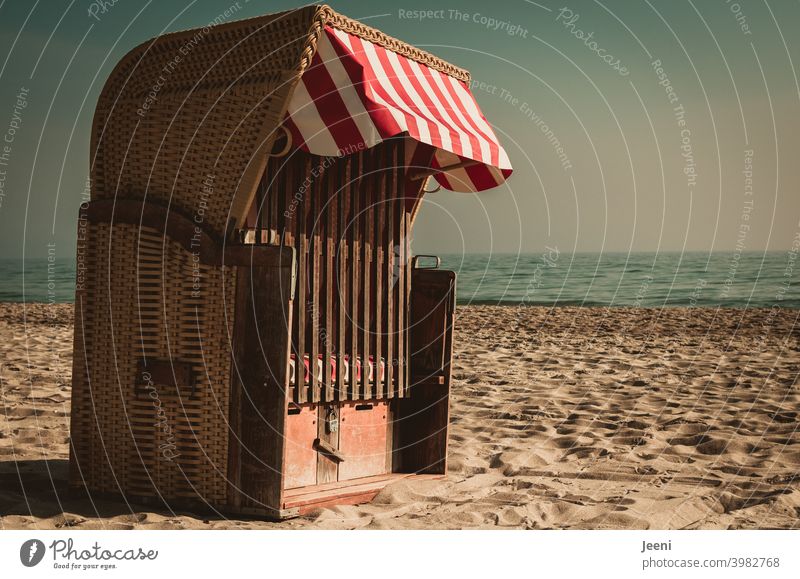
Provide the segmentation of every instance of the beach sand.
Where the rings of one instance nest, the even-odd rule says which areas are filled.
[[[0,528],[155,529],[198,528],[428,529],[493,528],[659,529],[800,528],[800,454],[798,373],[800,369],[800,310],[627,309],[470,306],[457,309],[449,476],[445,481],[399,482],[385,489],[371,504],[319,510],[308,517],[276,523],[162,511],[120,501],[69,498],[65,493],[68,451],[72,326],[72,306],[0,304],[0,382],[3,408],[0,423]]]

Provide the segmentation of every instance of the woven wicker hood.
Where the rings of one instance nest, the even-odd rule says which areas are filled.
[[[97,105],[92,134],[92,199],[143,197],[175,205],[221,236],[244,220],[266,162],[266,156],[285,121],[296,88],[305,71],[312,69],[320,38],[326,39],[326,30],[353,36],[449,77],[466,87],[470,76],[465,70],[335,12],[329,6],[310,6],[286,12],[160,36],[133,49],[119,62],[105,85]],[[503,162],[493,164],[498,183],[511,172],[505,156]],[[449,162],[446,149],[438,148],[430,166],[440,166]],[[439,175],[440,183],[452,189],[446,175]],[[451,153],[454,160],[467,158]]]

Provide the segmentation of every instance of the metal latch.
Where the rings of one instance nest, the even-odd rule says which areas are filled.
[[[332,407],[328,409],[326,417],[326,430],[329,434],[338,432],[339,428],[339,418],[335,408]]]
[[[339,462],[345,462],[345,457],[340,452],[327,442],[318,438],[313,441],[312,448],[315,450],[323,454],[332,460]]]

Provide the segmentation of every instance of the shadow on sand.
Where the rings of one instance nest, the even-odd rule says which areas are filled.
[[[196,518],[201,521],[226,519],[222,515],[213,512],[174,510],[163,504],[144,504],[140,502],[127,502],[119,495],[91,495],[68,487],[68,460],[62,459],[46,460],[0,460],[0,517],[15,515],[23,517],[50,518],[56,517],[55,526],[60,528],[74,526],[77,518],[65,515],[78,515],[77,520],[95,518],[105,519],[127,515],[131,518],[129,523],[134,524],[140,519],[136,513],[155,513],[165,517],[184,516]]]

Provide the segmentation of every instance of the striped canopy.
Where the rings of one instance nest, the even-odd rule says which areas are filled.
[[[407,148],[406,162],[409,167],[446,169],[433,175],[445,189],[457,191],[479,191],[492,188],[503,182],[513,172],[508,157],[465,83],[425,65],[343,31],[326,26],[319,40],[316,53],[309,69],[304,72],[289,104],[285,125],[292,135],[294,145],[316,155],[338,156],[376,145],[385,139],[406,132],[416,146]]]

